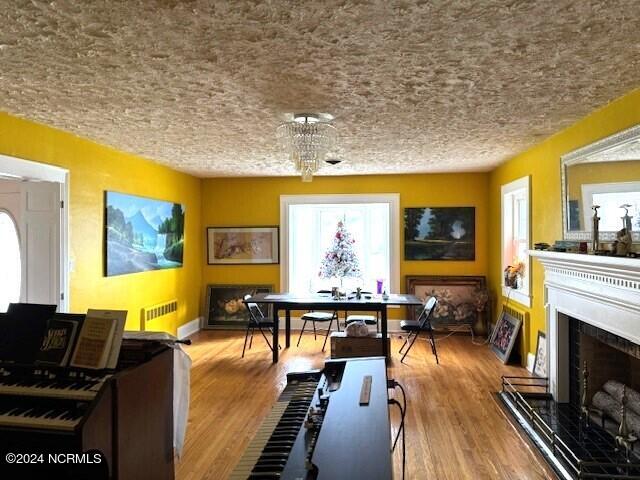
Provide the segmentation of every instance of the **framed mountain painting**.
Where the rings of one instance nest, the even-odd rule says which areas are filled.
[[[184,225],[185,219],[184,206],[180,204],[121,193],[106,191],[105,196],[105,276],[110,276],[154,270],[181,267],[183,263],[184,233]]]

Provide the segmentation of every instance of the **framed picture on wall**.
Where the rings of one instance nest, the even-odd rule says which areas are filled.
[[[279,264],[279,226],[265,226],[263,227],[207,227],[207,253],[209,265],[240,264]]]
[[[438,303],[432,315],[432,322],[434,326],[457,327],[467,325],[471,326],[477,334],[486,334],[486,323],[490,315],[485,276],[406,276],[406,292],[414,295],[423,301],[432,296],[437,297]],[[416,319],[416,312],[412,310],[408,314],[410,319]]]
[[[181,267],[183,263],[185,212],[184,206],[180,204],[116,192],[105,191],[105,276],[110,276],[154,270]]]
[[[273,292],[273,285],[246,284],[238,285],[220,285],[214,284],[207,286],[206,297],[206,307],[205,328],[217,329],[225,329],[246,328],[249,318],[249,314],[243,300],[246,295],[254,295],[260,293],[269,293]],[[271,305],[257,304],[265,316],[271,317]]]
[[[475,260],[475,207],[418,207],[418,208],[404,208],[404,252],[405,260]]]
[[[502,362],[506,364],[508,361],[519,332],[522,323],[520,319],[518,319],[503,311],[495,327],[490,340],[490,348]]]

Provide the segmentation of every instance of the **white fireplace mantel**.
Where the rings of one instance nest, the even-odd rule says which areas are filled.
[[[570,316],[627,339],[640,345],[640,259],[601,256],[533,250],[529,254],[540,262],[544,268],[545,303],[548,350],[547,368],[551,391],[557,401],[562,402],[568,401],[568,323],[564,315]]]

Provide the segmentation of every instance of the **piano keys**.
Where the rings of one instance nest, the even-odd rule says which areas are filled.
[[[11,364],[5,363],[0,366],[0,452],[43,453],[83,453],[96,450],[103,455],[106,464],[103,477],[90,472],[90,478],[128,479],[151,478],[162,480],[172,480],[174,476],[173,453],[173,349],[156,342],[123,341],[118,369],[106,371],[93,371],[82,369]],[[0,478],[7,472],[15,476],[29,474],[59,478],[63,467],[52,465],[23,465],[10,466],[0,461]],[[76,478],[71,466],[66,465],[63,478]]]
[[[22,399],[3,395],[0,399],[0,428],[13,427],[22,427],[66,431],[73,431],[85,415],[86,409],[82,403],[61,400],[45,403],[30,398]]]
[[[386,366],[383,357],[368,359],[332,360],[326,362],[322,371],[287,374],[287,385],[269,415],[263,422],[229,478],[235,480],[246,479],[346,479],[353,480],[392,479],[390,430],[387,389]],[[369,403],[364,405],[359,404],[363,380],[371,376]]]
[[[293,379],[288,376],[288,382],[278,401],[262,424],[259,430],[245,451],[230,480],[238,480],[247,478],[247,473],[251,472],[259,476],[274,475],[269,478],[278,478],[278,473],[284,469],[289,454],[294,445],[299,432],[302,427],[315,394],[320,375],[316,373],[310,373],[300,378]]]
[[[81,371],[43,368],[37,368],[31,367],[27,368],[12,365],[5,367],[0,367],[0,395],[22,395],[32,397],[41,397],[91,401],[101,389],[104,382],[112,375],[93,375]]]

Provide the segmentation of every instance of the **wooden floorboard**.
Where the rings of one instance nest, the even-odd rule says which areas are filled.
[[[459,480],[464,479],[507,479],[518,480],[554,478],[542,460],[532,451],[519,432],[508,420],[493,396],[500,386],[500,376],[526,374],[525,370],[519,367],[502,365],[486,346],[475,346],[467,336],[451,336],[438,342],[440,365],[436,365],[426,342],[418,341],[404,363],[400,364],[397,351],[401,343],[397,337],[392,340],[394,358],[389,367],[388,375],[403,384],[408,393],[407,440],[407,479]],[[252,349],[241,359],[243,332],[223,331],[202,331],[192,337],[193,344],[186,349],[194,361],[191,376],[191,408],[184,452],[176,467],[177,480],[226,479],[286,383],[286,373],[322,367],[326,355],[321,352],[322,339],[305,334],[299,348],[292,342],[292,348],[282,350],[280,362],[276,365],[271,364],[271,354],[262,338],[255,337]],[[401,456],[399,448],[394,455],[395,479],[401,478]],[[354,446],[354,454],[366,454],[366,445]],[[397,426],[398,416],[393,410],[392,423]]]

